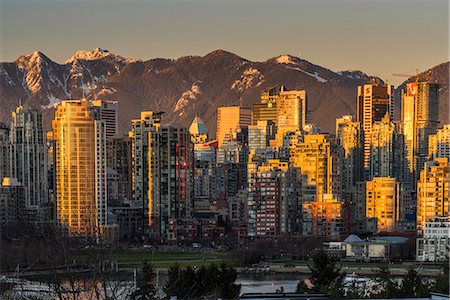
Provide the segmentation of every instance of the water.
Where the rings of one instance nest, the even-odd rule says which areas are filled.
[[[282,287],[284,290],[284,292],[295,292],[297,285],[299,281],[304,279],[308,276],[303,275],[289,274],[259,274],[255,275],[251,274],[240,274],[236,282],[237,284],[241,284],[241,294],[248,293],[273,293]]]

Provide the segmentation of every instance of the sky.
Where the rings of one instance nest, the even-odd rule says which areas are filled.
[[[395,73],[414,74],[416,69],[422,71],[449,60],[449,0],[307,0],[291,1],[245,0],[159,1],[112,0],[0,0],[0,61],[13,61],[23,54],[39,50],[56,62],[62,63],[80,49],[90,50],[99,47],[121,56],[146,60],[159,57],[174,58],[189,55],[204,55],[217,49],[223,49],[253,61],[263,61],[282,54],[291,54],[335,71],[346,70],[359,70],[386,80],[396,86],[407,78],[391,76]]]

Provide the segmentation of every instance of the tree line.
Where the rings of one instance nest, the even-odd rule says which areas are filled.
[[[418,271],[412,268],[408,269],[407,273],[400,281],[396,280],[389,270],[387,266],[383,265],[378,269],[376,269],[371,277],[373,284],[369,287],[365,288],[353,281],[349,284],[344,281],[345,277],[345,273],[336,265],[336,261],[332,258],[324,251],[320,250],[313,255],[312,261],[309,265],[311,275],[309,278],[309,285],[303,280],[299,281],[296,291],[298,293],[321,293],[329,295],[332,298],[360,299],[365,298],[380,298],[389,299],[411,297],[429,297],[431,292],[439,293],[449,295],[449,271],[448,262],[444,267],[442,273],[433,280],[426,281],[420,276]]]

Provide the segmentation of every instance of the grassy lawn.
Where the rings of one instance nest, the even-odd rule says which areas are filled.
[[[194,252],[165,252],[146,250],[83,250],[73,255],[72,259],[79,263],[87,262],[89,259],[99,255],[104,260],[116,260],[120,267],[139,267],[146,261],[150,263],[153,263],[156,268],[166,268],[172,265],[176,262],[183,266],[198,266],[207,265],[211,263],[218,263],[229,260],[229,253],[223,252],[212,253]]]

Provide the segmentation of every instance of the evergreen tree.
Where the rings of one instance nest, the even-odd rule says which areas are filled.
[[[378,289],[372,292],[374,293],[371,295],[380,298],[388,298],[386,299],[398,298],[400,293],[398,284],[396,283],[387,266],[383,265],[379,269],[374,271],[374,277],[373,275],[375,281],[378,285]]]
[[[310,292],[310,290],[306,284],[304,280],[300,280],[297,285],[296,289],[296,293],[301,293],[299,294],[308,293]]]
[[[313,292],[317,292],[329,294],[329,293],[336,294],[340,294],[343,289],[343,279],[344,275],[340,273],[340,269],[336,266],[335,262],[332,258],[328,256],[326,252],[322,250],[320,250],[313,255],[313,260],[309,267],[311,274],[310,280],[313,286],[312,289]]]
[[[422,281],[417,271],[413,269],[409,269],[407,273],[403,279],[402,280],[400,287],[400,295],[403,297],[428,297],[429,293],[427,287]]]
[[[449,267],[449,262],[447,261],[444,265],[443,273],[437,276],[434,283],[430,289],[430,291],[447,295],[450,295],[449,286],[450,286]]]
[[[137,283],[137,288],[131,295],[131,299],[136,300],[150,300],[159,299],[156,284],[156,277],[154,268],[152,264],[145,262],[141,273],[138,278]]]
[[[181,278],[181,268],[179,264],[175,262],[175,264],[169,267],[168,272],[167,280],[165,285],[163,289],[165,294],[169,297],[172,296],[179,296],[180,292],[181,292],[180,285],[182,279]]]

